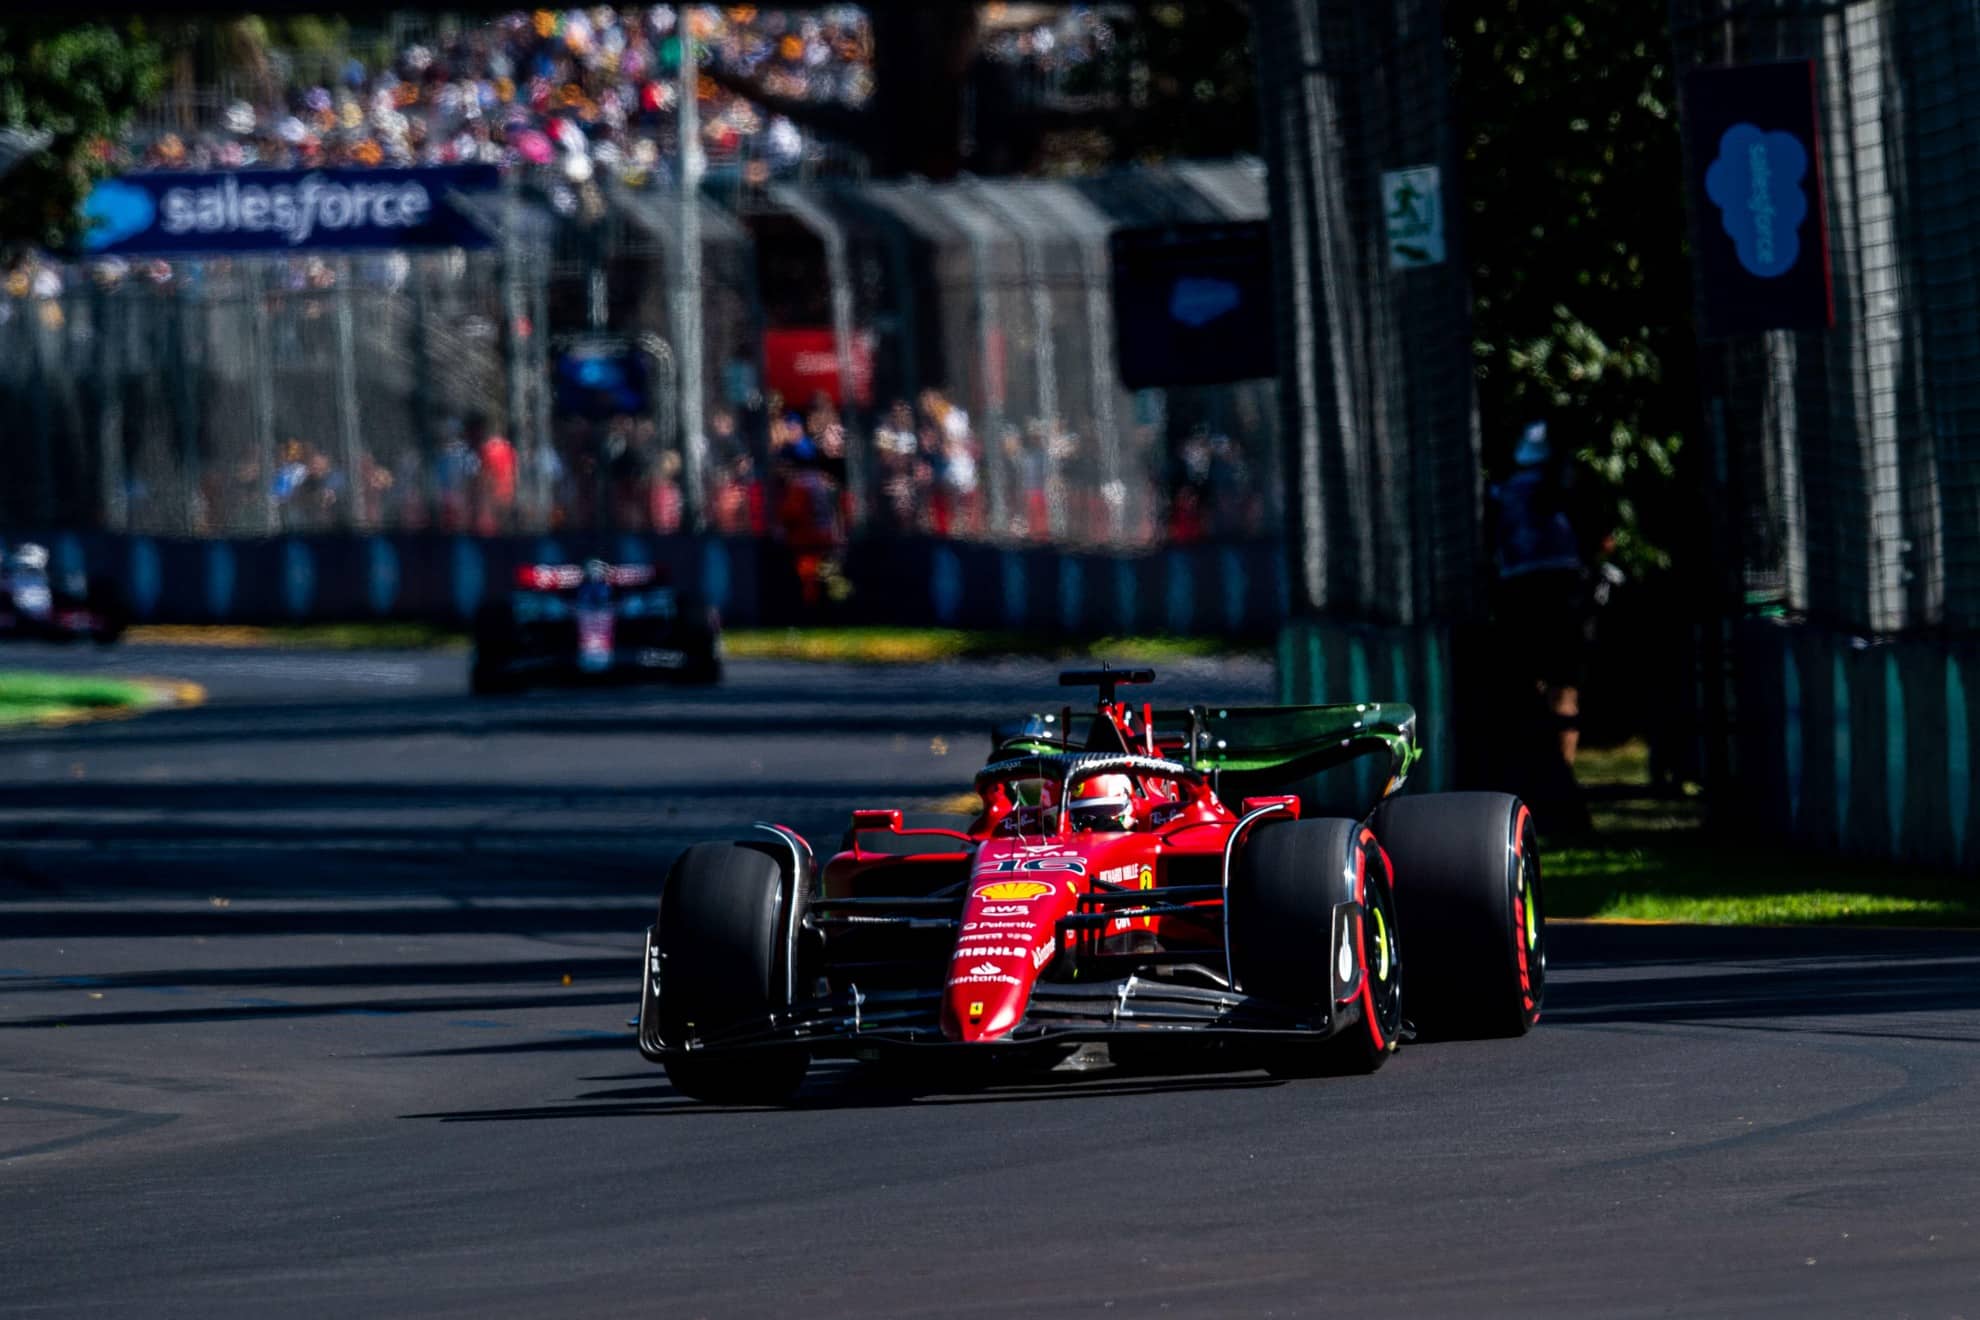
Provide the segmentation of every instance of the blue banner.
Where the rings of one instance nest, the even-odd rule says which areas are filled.
[[[1685,76],[1682,112],[1689,159],[1694,263],[1697,269],[1701,333],[1710,340],[1774,329],[1821,329],[1834,324],[1833,296],[1823,198],[1818,103],[1814,64],[1806,60],[1697,69]]]
[[[156,255],[370,248],[486,246],[491,236],[450,203],[452,193],[487,192],[497,187],[498,175],[494,166],[380,169],[261,170],[221,173],[142,173],[99,182],[85,202],[84,252],[91,255]]]

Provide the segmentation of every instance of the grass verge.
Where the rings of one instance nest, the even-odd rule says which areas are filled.
[[[163,645],[229,648],[250,647],[284,649],[359,650],[459,650],[467,647],[467,636],[461,629],[417,622],[363,622],[264,626],[250,625],[135,625],[126,632],[126,641]]]
[[[67,722],[93,715],[130,709],[154,703],[153,691],[140,683],[94,678],[82,678],[22,671],[0,671],[0,727]]]
[[[860,627],[809,629],[736,629],[725,632],[724,645],[731,658],[803,660],[872,664],[919,663],[1018,656],[1052,659],[1102,658],[1121,663],[1154,663],[1186,658],[1240,655],[1263,657],[1269,653],[1264,646],[1235,645],[1221,639],[1158,636],[1105,638],[1088,643],[1059,642],[1019,633],[970,631],[938,628]]]
[[[745,628],[728,630],[723,639],[729,657],[866,664],[911,664],[963,659],[1024,656],[1054,659],[1101,657],[1120,663],[1158,663],[1177,659],[1238,654],[1265,658],[1270,652],[1263,646],[1235,646],[1221,639],[1156,636],[1101,639],[1090,644],[1061,643],[1019,633],[900,627],[799,628]],[[274,626],[222,625],[148,625],[131,628],[127,636],[130,641],[160,645],[345,650],[462,650],[469,644],[466,634],[458,629],[420,623],[381,622]]]
[[[1778,844],[1705,830],[1702,800],[1652,796],[1646,787],[1647,752],[1641,743],[1583,755],[1576,768],[1589,797],[1594,829],[1589,835],[1544,841],[1545,905],[1550,916],[1728,925],[1823,924],[1980,926],[1980,894],[1969,880],[1908,864],[1789,851]]]

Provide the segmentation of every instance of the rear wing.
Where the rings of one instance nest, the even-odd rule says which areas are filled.
[[[585,579],[585,567],[577,564],[530,564],[517,567],[515,581],[516,588],[527,591],[560,591],[576,589]],[[641,587],[654,583],[658,578],[658,571],[651,564],[605,565],[604,578],[613,587]]]
[[[1310,809],[1325,797],[1334,810],[1340,806],[1313,788],[1323,773],[1368,756],[1387,771],[1375,800],[1399,790],[1422,753],[1416,737],[1416,711],[1408,704],[1393,701],[1304,706],[1203,706],[1151,712],[1157,753],[1211,776],[1221,799],[1231,804],[1248,797],[1296,791]],[[998,724],[992,731],[992,759],[1035,753],[1089,750],[1097,722],[1092,715],[1061,713],[1035,714]],[[1100,722],[1102,740],[1109,730]]]

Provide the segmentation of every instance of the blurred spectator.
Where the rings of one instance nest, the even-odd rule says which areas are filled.
[[[517,492],[517,464],[513,446],[505,436],[489,433],[485,416],[476,413],[466,422],[465,443],[475,454],[476,529],[479,534],[488,535],[514,530]]]

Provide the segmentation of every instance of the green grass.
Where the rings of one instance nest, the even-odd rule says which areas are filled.
[[[1262,645],[1236,645],[1220,639],[1154,636],[1101,639],[1090,644],[1069,644],[1013,632],[988,632],[926,627],[841,627],[837,628],[739,628],[726,631],[724,641],[729,657],[873,664],[927,663],[961,659],[1024,656],[1058,659],[1102,658],[1123,664],[1238,654],[1265,658],[1270,652]],[[165,645],[350,650],[463,650],[469,642],[460,629],[420,623],[378,623],[270,626],[218,625],[152,625],[131,628],[131,641]]]
[[[72,719],[88,712],[133,707],[146,703],[151,697],[147,689],[139,684],[102,679],[79,678],[22,671],[0,671],[0,727]]]
[[[1121,663],[1157,663],[1176,659],[1227,655],[1266,656],[1265,647],[1238,645],[1220,639],[1157,636],[1106,638],[1089,643],[1063,643],[1018,633],[899,627],[859,627],[806,629],[736,629],[725,632],[724,643],[730,657],[750,659],[784,659],[865,663],[924,663],[960,659],[1022,656],[1052,659],[1105,659]]]
[[[362,622],[265,626],[243,625],[146,625],[129,628],[127,641],[182,646],[263,647],[286,649],[366,650],[459,650],[467,647],[467,634],[459,628],[415,622]]]
[[[1706,831],[1702,801],[1695,797],[1658,798],[1645,789],[1647,753],[1639,742],[1618,749],[1585,753],[1577,763],[1578,778],[1591,792],[1592,834],[1543,842],[1547,910],[1550,916],[1741,925],[1789,924],[1980,925],[1980,888],[1951,874],[1897,862],[1877,862],[1791,850],[1776,842]]]

